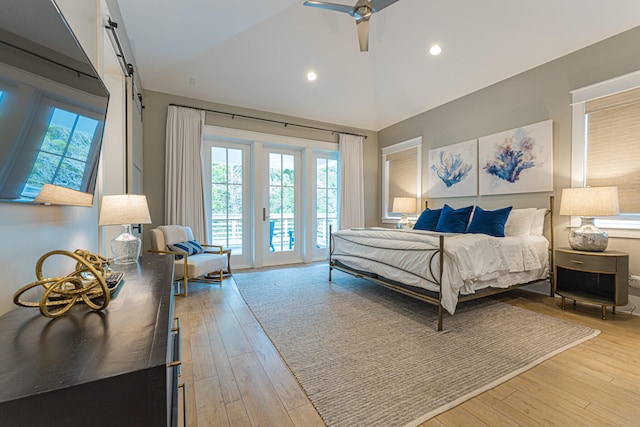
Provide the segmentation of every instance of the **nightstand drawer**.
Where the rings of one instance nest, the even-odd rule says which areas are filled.
[[[573,269],[584,271],[616,273],[618,269],[617,264],[617,257],[611,256],[594,255],[563,252],[557,251],[555,260],[556,266],[564,268]]]

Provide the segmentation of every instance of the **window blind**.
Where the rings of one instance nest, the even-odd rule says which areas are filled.
[[[388,166],[388,198],[387,206],[392,207],[394,197],[416,197],[417,191],[417,163],[416,159],[418,151],[417,147],[412,148],[388,154],[386,158]]]
[[[585,112],[587,116],[586,159],[586,186],[618,186],[621,213],[640,213],[640,88],[631,90],[587,102],[585,106]]]

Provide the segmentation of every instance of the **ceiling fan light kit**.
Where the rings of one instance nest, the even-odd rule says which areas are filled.
[[[361,53],[368,51],[369,29],[369,21],[372,15],[398,1],[399,0],[358,0],[354,7],[350,6],[313,0],[306,0],[303,4],[307,6],[346,13],[353,17],[356,21],[357,30],[360,48]]]

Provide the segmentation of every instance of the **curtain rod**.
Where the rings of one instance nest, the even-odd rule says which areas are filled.
[[[367,136],[354,133],[340,131],[324,128],[304,125],[257,117],[209,109],[204,108],[200,108],[184,105],[171,103],[170,106],[174,106],[178,107],[194,109],[212,113],[225,115],[229,116],[233,119],[237,117],[240,118],[256,120],[271,123],[280,124],[284,126],[284,127],[293,126],[301,128],[326,132],[330,132],[333,134],[343,134],[357,136],[367,139]]]
[[[56,65],[60,67],[68,70],[80,76],[81,75],[93,79],[97,80],[99,78],[95,75],[91,74],[81,71],[57,61],[36,53],[30,51],[6,41],[0,41],[0,43],[14,49],[43,60]]]

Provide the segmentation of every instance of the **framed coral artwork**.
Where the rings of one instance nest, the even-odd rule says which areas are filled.
[[[477,167],[477,141],[476,139],[459,143],[440,148],[430,150],[429,155],[429,197],[433,198],[446,197],[452,197],[473,196],[477,195],[478,178]]]
[[[553,191],[553,140],[552,119],[542,122],[479,138],[478,147],[478,155],[479,191],[480,195],[519,193]]]

